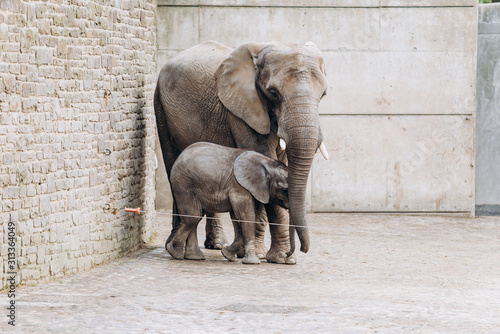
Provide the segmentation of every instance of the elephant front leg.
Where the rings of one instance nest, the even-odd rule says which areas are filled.
[[[256,253],[255,246],[255,224],[252,222],[242,222],[241,224],[243,240],[245,255],[242,260],[242,263],[247,264],[260,264],[260,260]]]
[[[232,245],[226,247],[222,250],[222,254],[230,261],[234,261],[236,253],[243,248],[244,250],[244,256],[241,263],[248,264],[260,264],[260,260],[255,253],[255,226],[254,222],[255,214],[254,206],[246,207],[241,207],[235,208],[236,210],[231,212],[231,216],[233,223],[235,235],[235,239]]]
[[[269,221],[269,225],[271,234],[271,247],[267,253],[266,256],[267,261],[272,263],[289,264],[296,264],[296,259],[294,254],[287,258],[287,253],[290,249],[288,214],[286,210],[274,204],[266,204],[266,210]]]
[[[231,212],[231,216],[233,220],[234,234],[234,240],[232,244],[228,246],[227,245],[222,249],[222,253],[225,258],[230,261],[235,261],[236,257],[238,253],[238,257],[242,257],[245,255],[239,256],[239,252],[244,249],[243,248],[243,239],[242,237],[240,223],[235,219],[233,214]]]
[[[204,244],[207,249],[223,249],[228,243],[227,238],[224,232],[221,217],[222,219],[222,214],[212,213],[207,213],[206,218],[206,239]]]

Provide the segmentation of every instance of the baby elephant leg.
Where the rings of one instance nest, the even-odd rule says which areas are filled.
[[[242,222],[241,225],[242,233],[245,255],[241,261],[245,264],[260,264],[260,260],[256,253],[255,240],[255,236],[256,224],[252,222]]]
[[[234,215],[231,211],[231,217],[233,221],[234,235],[234,240],[232,244],[231,245],[227,245],[222,249],[222,253],[226,259],[230,261],[234,261],[239,250],[243,248],[243,239],[241,233],[241,229],[240,224],[234,217]]]
[[[179,216],[179,225],[174,234],[169,237],[166,247],[168,252],[176,259],[184,259],[186,255],[190,258],[199,258],[201,252],[201,258],[203,255],[197,244],[198,242],[196,236],[196,228],[201,218],[202,213],[201,204],[194,202],[190,193],[181,193],[176,200]]]
[[[230,194],[230,200],[232,209],[231,216],[233,220],[233,226],[235,221],[239,222],[239,226],[241,229],[241,237],[245,253],[242,262],[245,264],[260,264],[260,260],[256,254],[255,245],[255,219],[256,215],[255,204],[255,200],[249,192],[236,192],[236,191]],[[237,252],[241,244],[241,240],[239,243],[234,243],[230,247],[232,252]],[[235,242],[238,240],[235,237]],[[236,224],[235,226],[235,233],[236,231]]]
[[[166,248],[170,255],[176,259],[184,259],[185,253],[185,247],[188,236],[191,232],[193,225],[193,221],[192,223],[193,218],[187,218],[181,217],[179,227],[175,234],[166,245]],[[194,223],[197,224],[197,222]]]
[[[197,228],[199,223],[199,220],[194,226],[189,234],[187,239],[184,257],[187,259],[194,260],[204,260],[205,258],[203,253],[200,248],[198,244],[197,232]]]
[[[205,224],[206,238],[204,244],[206,249],[221,249],[228,244],[226,236],[224,232],[222,222],[223,214],[217,213],[207,213],[206,218],[206,226]]]

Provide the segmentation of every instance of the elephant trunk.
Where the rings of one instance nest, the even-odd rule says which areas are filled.
[[[297,114],[297,120],[290,119],[286,131],[288,139],[286,150],[288,161],[288,185],[290,225],[290,249],[288,256],[292,255],[295,249],[294,232],[296,231],[301,243],[301,251],[305,253],[309,250],[310,242],[309,233],[307,228],[305,198],[308,178],[314,155],[318,147],[319,135],[319,118],[316,109],[308,109]]]

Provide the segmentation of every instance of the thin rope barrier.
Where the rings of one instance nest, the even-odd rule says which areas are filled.
[[[323,227],[319,227],[309,226],[303,227],[305,226],[285,224],[270,222],[249,221],[247,220],[236,220],[224,218],[219,218],[204,216],[188,215],[169,213],[171,212],[167,212],[165,213],[172,216],[176,216],[190,218],[200,218],[200,219],[204,218],[214,220],[228,221],[235,222],[245,223],[262,224],[276,225],[298,227],[306,228],[321,229],[326,229]]]
[[[308,229],[328,231],[334,231],[338,232],[338,228],[323,226],[306,226],[283,224],[272,222],[265,222],[242,220],[233,220],[230,218],[221,218],[209,217],[205,215],[203,216],[192,215],[176,214],[169,212],[164,212],[164,214],[172,216],[176,216],[190,218],[199,218],[200,220],[203,218],[214,220],[219,220],[228,222],[229,221],[258,224],[263,224],[287,226],[307,228]],[[405,237],[411,236],[399,233],[390,233],[379,231],[375,232],[379,235],[392,236],[392,237],[396,236]],[[145,213],[145,211],[140,212],[140,210],[134,209],[130,209],[126,212],[134,212],[138,214],[141,213]],[[368,233],[370,234],[375,231],[370,231],[357,230],[357,233]]]

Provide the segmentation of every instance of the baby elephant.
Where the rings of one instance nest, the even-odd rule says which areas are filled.
[[[177,159],[172,168],[170,176],[172,192],[178,211],[179,219],[174,219],[174,225],[166,245],[168,251],[175,259],[205,259],[198,245],[196,229],[201,217],[207,212],[230,212],[235,232],[235,239],[231,245],[223,248],[222,253],[228,260],[233,261],[238,250],[244,246],[244,257],[241,262],[248,264],[257,264],[261,262],[256,254],[255,247],[255,222],[259,206],[271,202],[288,209],[288,199],[287,168],[283,163],[271,159],[257,152],[220,146],[212,143],[198,142],[185,149]]]

